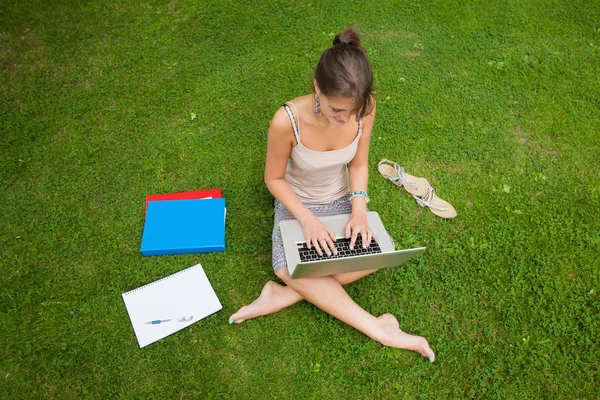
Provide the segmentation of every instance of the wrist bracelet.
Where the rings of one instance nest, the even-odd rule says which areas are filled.
[[[367,193],[363,191],[353,191],[349,196],[349,200],[351,200],[355,197],[357,196],[361,196],[365,198],[367,204],[368,203],[370,202],[370,199]]]

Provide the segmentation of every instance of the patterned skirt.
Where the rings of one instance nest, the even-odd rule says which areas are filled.
[[[287,267],[279,223],[285,220],[291,220],[295,218],[285,206],[275,199],[274,224],[272,236],[272,258],[273,268],[275,273],[280,270]],[[351,213],[352,209],[351,201],[348,194],[343,197],[330,203],[320,204],[303,203],[316,217],[336,214]]]

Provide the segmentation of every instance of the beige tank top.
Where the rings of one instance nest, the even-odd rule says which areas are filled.
[[[328,151],[318,151],[307,148],[301,142],[300,128],[297,108],[293,103],[289,102],[283,105],[289,117],[297,143],[292,149],[287,165],[285,177],[294,192],[303,203],[324,204],[338,199],[349,193],[348,163],[355,157],[359,140],[362,134],[362,117],[359,121],[357,135],[353,142],[343,149]],[[295,113],[291,110],[293,106]]]

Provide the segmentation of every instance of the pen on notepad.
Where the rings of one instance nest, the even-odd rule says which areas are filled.
[[[155,320],[149,321],[144,324],[147,324],[154,325],[168,322],[172,321],[183,322],[189,321],[193,319],[193,316],[189,316],[187,317],[182,317],[179,319],[173,319]]]

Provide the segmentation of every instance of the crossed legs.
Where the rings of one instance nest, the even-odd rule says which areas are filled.
[[[434,354],[424,337],[410,335],[400,330],[397,320],[392,314],[386,314],[376,317],[366,311],[353,301],[343,288],[343,285],[350,283],[375,271],[374,270],[323,277],[302,279],[291,279],[286,268],[277,272],[277,276],[283,280],[287,286],[283,286],[271,281],[267,282],[258,298],[251,304],[242,308],[230,317],[231,323],[240,323],[248,319],[276,312],[301,300],[305,299],[324,311],[362,332],[371,338],[387,346],[411,350],[415,351],[433,361]]]
[[[229,318],[230,323],[240,323],[246,320],[265,315],[277,312],[304,299],[301,295],[289,286],[281,285],[273,281],[269,281],[264,286],[259,297],[255,301],[248,305],[241,308]],[[377,270],[370,270],[341,274],[331,276],[341,285],[345,285],[353,282],[376,271]],[[280,273],[289,276],[286,268],[285,273],[281,271],[277,274],[281,279]]]

